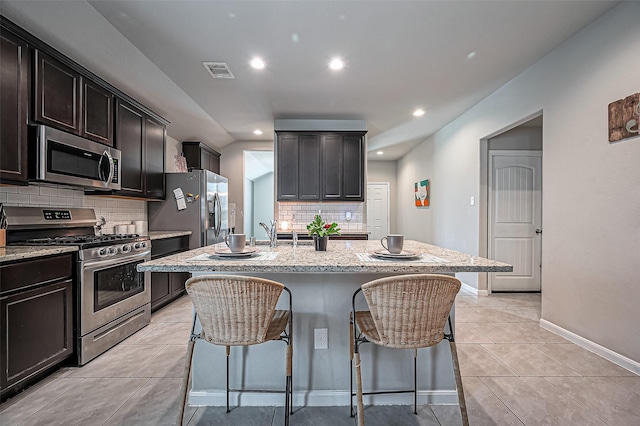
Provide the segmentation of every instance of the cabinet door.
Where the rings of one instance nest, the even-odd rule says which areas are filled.
[[[211,154],[207,151],[201,148],[200,149],[200,157],[199,168],[206,170],[210,170],[209,166]]]
[[[116,142],[117,148],[122,152],[121,165],[121,185],[122,191],[132,193],[132,195],[143,196],[143,166],[144,120],[145,118],[142,112],[123,102],[118,102],[116,121]]]
[[[164,177],[165,165],[165,156],[164,152],[165,148],[165,128],[166,127],[147,117],[145,125],[144,157],[145,159],[144,175],[145,183],[145,195],[150,198],[164,199],[165,195],[165,181]]]
[[[113,104],[114,98],[111,93],[87,79],[83,79],[83,117],[82,136],[113,147]]]
[[[365,156],[364,149],[364,136],[360,135],[344,135],[343,140],[343,190],[342,199],[346,201],[364,201],[364,160]]]
[[[277,198],[279,201],[298,200],[298,159],[299,153],[298,136],[294,134],[277,134],[277,144],[276,148],[277,154]]]
[[[209,170],[215,173],[220,174],[220,156],[219,154],[211,153],[209,160]]]
[[[320,193],[321,171],[320,166],[321,152],[320,147],[321,147],[319,135],[309,135],[301,134],[298,139],[299,150],[298,189],[298,198],[301,200],[320,200]]]
[[[66,280],[0,299],[0,318],[2,361],[0,376],[0,388],[4,391],[10,386],[21,386],[20,382],[41,371],[56,364],[73,354],[73,313],[72,280]]]
[[[28,109],[28,78],[29,60],[27,43],[3,30],[0,34],[0,91],[1,95],[0,100],[0,182],[27,183],[27,131]]]
[[[330,135],[322,135],[321,139],[322,149],[322,188],[323,194],[322,198],[325,200],[338,200],[342,198],[343,192],[343,136],[335,133]]]
[[[80,134],[79,112],[81,107],[81,90],[80,75],[61,63],[41,52],[35,50],[35,99],[34,120],[76,134]]]
[[[185,283],[190,277],[190,273],[179,272],[179,273],[170,273],[170,280],[171,292],[172,300],[182,295],[186,292],[185,287]]]
[[[151,273],[151,308],[154,309],[164,304],[168,301],[171,296],[170,278],[170,274],[165,272],[160,272],[156,273]]]

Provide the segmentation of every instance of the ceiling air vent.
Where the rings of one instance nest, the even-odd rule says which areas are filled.
[[[226,79],[234,79],[235,77],[231,72],[227,64],[222,62],[203,62],[203,64],[206,68],[213,78],[217,79],[221,78]]]

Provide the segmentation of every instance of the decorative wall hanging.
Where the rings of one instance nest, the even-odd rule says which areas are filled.
[[[414,187],[415,207],[428,207],[430,204],[430,192],[429,179],[423,180],[415,183]]]
[[[615,142],[624,139],[640,135],[640,92],[622,99],[618,100],[609,104],[609,110],[608,114],[609,122],[609,142]]]

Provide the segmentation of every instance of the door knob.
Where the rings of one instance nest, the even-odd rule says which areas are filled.
[[[535,233],[538,234],[542,234],[542,230],[540,229],[536,229]]]

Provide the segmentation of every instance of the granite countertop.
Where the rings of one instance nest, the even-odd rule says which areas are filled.
[[[15,261],[60,254],[79,251],[77,246],[8,246],[6,247],[0,247],[0,263],[10,262]]]
[[[255,247],[261,252],[276,252],[275,258],[263,256],[239,259],[222,259],[215,257],[207,258],[218,249],[227,248],[223,243],[196,249],[165,257],[138,265],[138,271],[165,272],[215,271],[220,272],[300,273],[321,273],[325,272],[346,273],[444,273],[467,272],[509,272],[514,269],[511,265],[411,240],[405,241],[404,250],[424,254],[420,260],[401,260],[365,261],[358,254],[375,252],[382,249],[378,241],[351,241],[329,240],[326,252],[316,252],[312,245],[301,245],[295,248],[290,245],[281,245],[275,248],[260,246]],[[205,260],[193,260],[193,258],[204,254]]]
[[[191,235],[193,231],[150,231],[145,235],[148,235],[152,241],[154,240],[171,238],[180,236]]]

